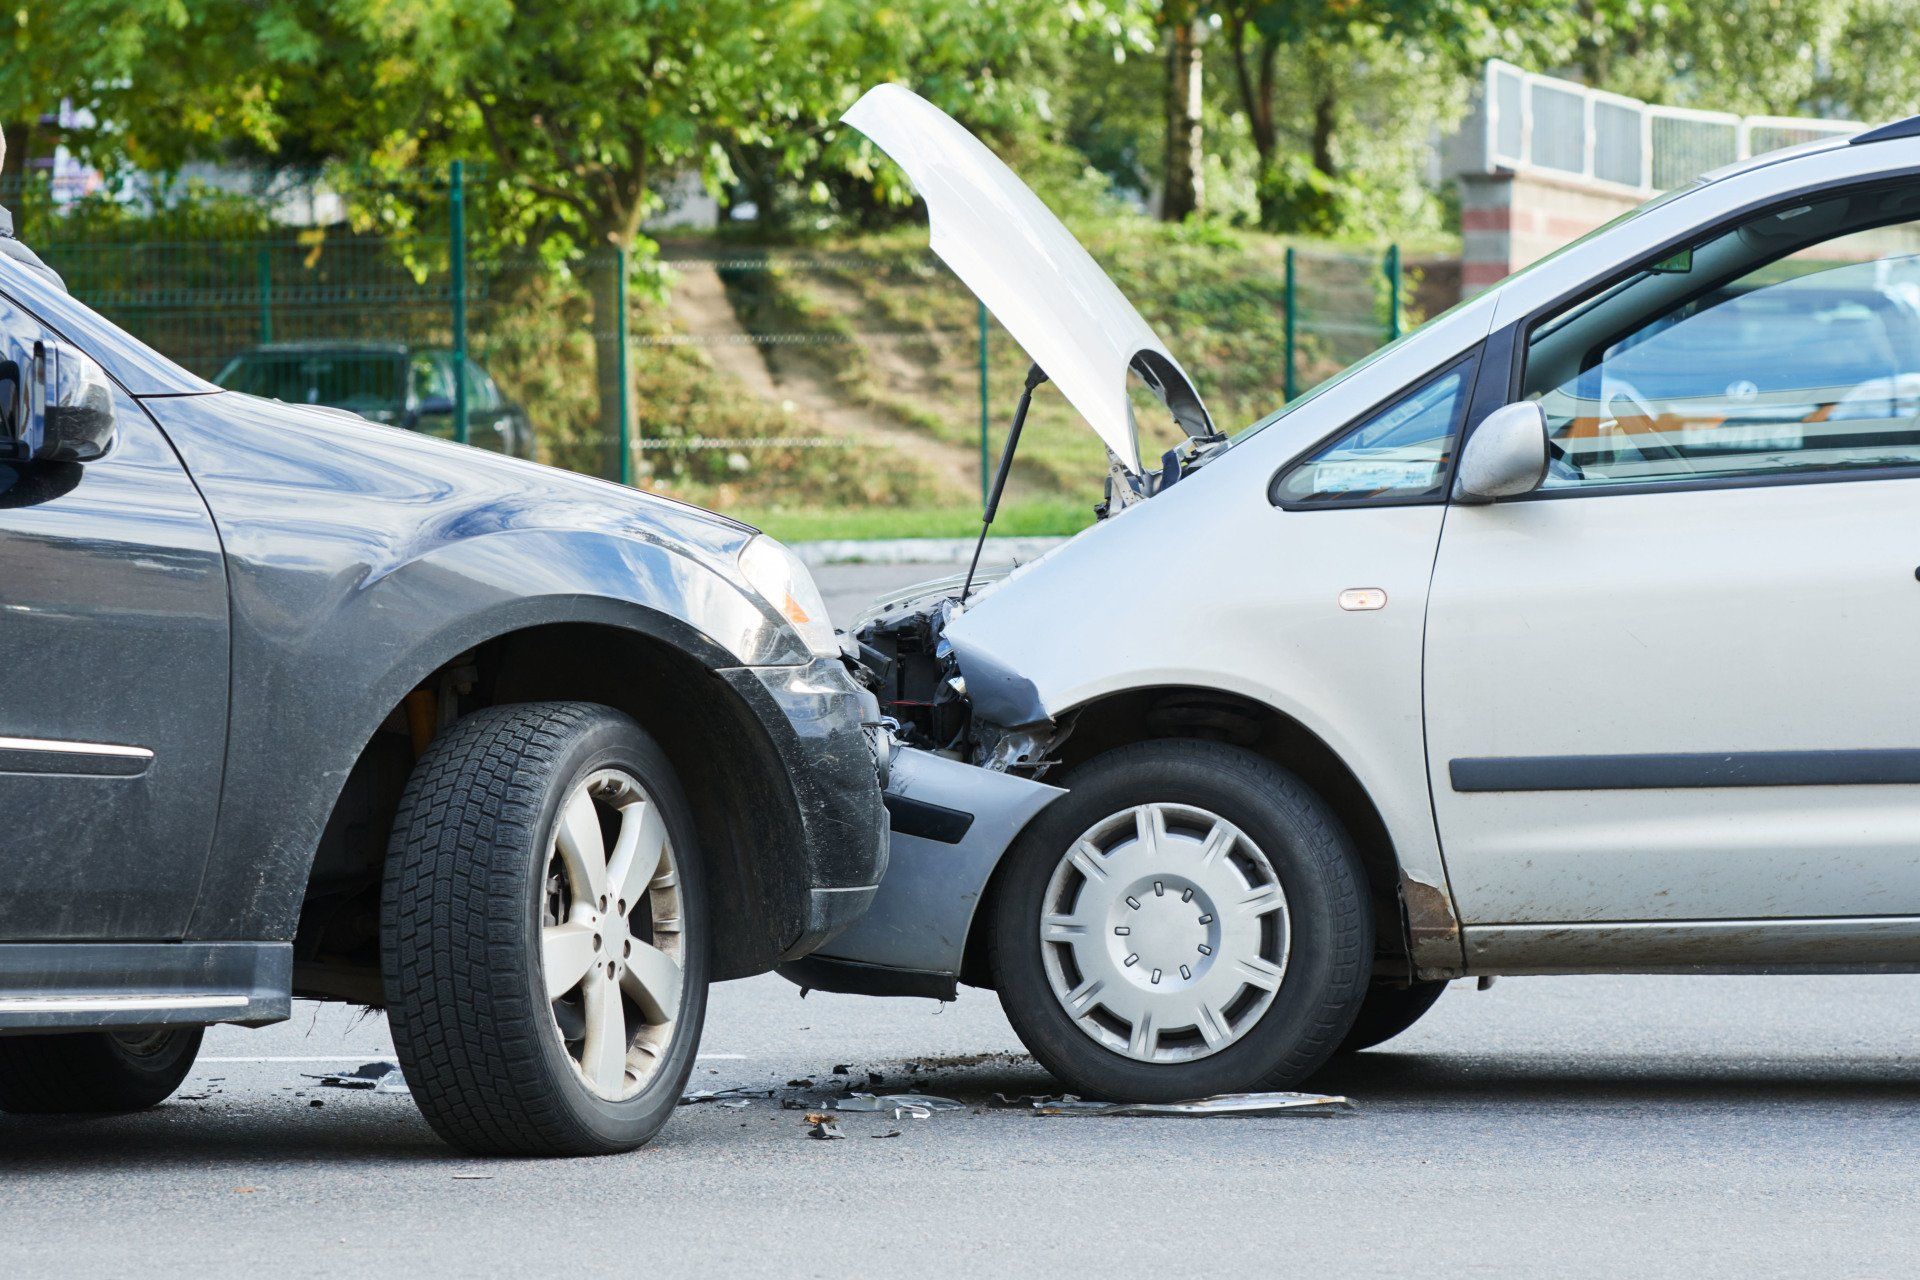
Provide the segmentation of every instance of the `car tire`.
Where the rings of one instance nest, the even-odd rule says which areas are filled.
[[[170,1097],[192,1069],[203,1038],[203,1028],[189,1027],[0,1037],[0,1111],[22,1114],[122,1113],[152,1108]]]
[[[478,710],[444,731],[422,754],[407,785],[392,834],[382,897],[383,979],[394,1043],[409,1086],[429,1124],[449,1143],[475,1154],[578,1156],[627,1151],[649,1140],[673,1112],[694,1062],[706,1004],[705,899],[689,805],[667,757],[631,717],[596,704],[548,701]]]
[[[1448,985],[1446,981],[1429,981],[1403,986],[1374,985],[1368,990],[1353,1025],[1336,1052],[1350,1054],[1376,1046],[1406,1031],[1432,1008]]]
[[[1367,989],[1374,937],[1364,874],[1346,833],[1328,807],[1297,777],[1265,758],[1225,744],[1177,739],[1122,747],[1085,762],[1061,781],[1070,791],[1041,814],[1011,848],[993,908],[989,947],[996,983],[1012,1026],[1035,1057],[1071,1092],[1119,1101],[1168,1102],[1243,1090],[1292,1088],[1327,1061],[1346,1034]]]

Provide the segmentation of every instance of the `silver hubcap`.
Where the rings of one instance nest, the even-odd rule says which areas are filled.
[[[1205,810],[1183,805],[1150,803],[1110,815],[1084,833],[1064,855],[1049,881],[1040,928],[1044,966],[1055,997],[1081,1030],[1100,1044],[1135,1060],[1158,1063],[1189,1061],[1222,1051],[1250,1030],[1269,1007],[1285,975],[1290,932],[1286,897],[1269,860],[1236,826]]]
[[[595,771],[574,787],[560,808],[548,857],[542,912],[541,966],[555,1027],[578,1073],[595,1094],[612,1101],[632,1096],[646,1086],[671,1045],[682,989],[684,947],[676,863],[660,809],[636,779],[621,769]]]

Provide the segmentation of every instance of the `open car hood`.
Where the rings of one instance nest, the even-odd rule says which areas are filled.
[[[899,84],[883,84],[869,90],[842,119],[870,139],[904,170],[929,209],[931,248],[979,298],[1097,433],[1117,460],[1137,476],[1142,472],[1137,436],[1127,391],[1129,369],[1157,394],[1189,436],[1209,434],[1211,419],[1182,367],[1095,261],[1036,195],[979,140],[939,108]]]

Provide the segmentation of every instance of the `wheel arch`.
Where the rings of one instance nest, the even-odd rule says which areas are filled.
[[[1385,980],[1406,981],[1433,968],[1435,957],[1458,956],[1459,925],[1445,887],[1409,876],[1381,812],[1353,769],[1319,734],[1283,711],[1241,694],[1197,686],[1168,685],[1135,688],[1102,695],[1056,718],[1071,730],[1052,754],[1064,771],[1115,748],[1145,741],[1191,739],[1222,741],[1253,751],[1296,774],[1330,806],[1354,843],[1365,870],[1376,927],[1375,975]],[[961,980],[989,987],[987,930],[1007,865],[1004,858],[987,883],[969,929]]]
[[[678,618],[604,600],[589,616],[527,621],[475,637],[460,632],[426,648],[371,700],[352,765],[344,773],[306,863],[295,936],[295,989],[300,994],[379,1003],[377,935],[368,911],[377,912],[377,886],[397,801],[421,749],[451,719],[488,705],[555,700],[595,702],[629,714],[661,744],[691,803],[710,899],[714,980],[765,971],[802,924],[797,906],[805,897],[804,835],[778,749],[755,713],[717,671],[736,662]]]

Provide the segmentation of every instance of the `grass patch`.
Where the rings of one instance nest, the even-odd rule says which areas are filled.
[[[786,542],[846,539],[953,538],[977,536],[981,524],[978,506],[921,508],[893,507],[764,509],[741,508],[727,512]],[[1003,503],[992,532],[997,536],[1041,536],[1074,534],[1094,523],[1090,504],[1076,500],[1052,498]]]

